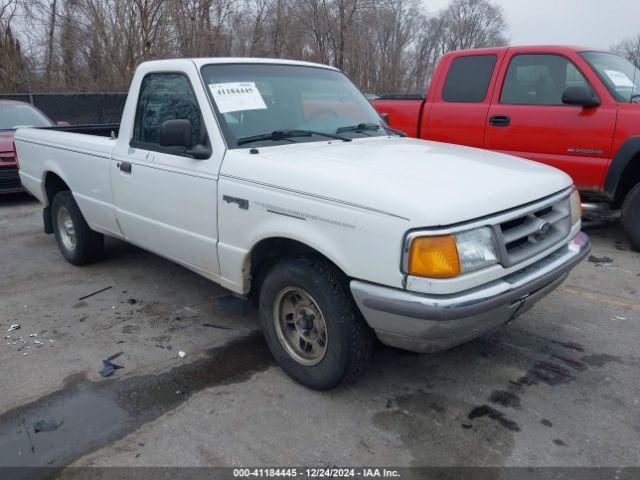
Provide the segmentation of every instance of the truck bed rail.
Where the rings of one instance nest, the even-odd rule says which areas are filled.
[[[115,123],[113,124],[97,124],[75,125],[62,126],[42,127],[42,129],[47,130],[64,131],[64,132],[85,134],[98,136],[111,137],[115,137],[118,135],[120,123]]]

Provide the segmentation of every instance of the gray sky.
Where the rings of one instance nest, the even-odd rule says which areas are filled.
[[[570,44],[607,49],[622,40],[640,33],[640,0],[494,0],[495,4],[502,6],[510,26],[511,45],[548,44]],[[421,0],[429,12],[434,12],[449,5],[449,0]]]

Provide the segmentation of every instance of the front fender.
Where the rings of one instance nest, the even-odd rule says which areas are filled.
[[[403,275],[400,269],[400,260],[403,236],[409,228],[406,220],[384,214],[278,189],[266,188],[259,185],[225,179],[219,183],[219,228],[220,236],[218,246],[221,276],[231,284],[230,288],[239,293],[246,293],[249,260],[253,247],[267,238],[284,238],[297,241],[319,252],[339,267],[346,275],[376,283],[402,288]]]

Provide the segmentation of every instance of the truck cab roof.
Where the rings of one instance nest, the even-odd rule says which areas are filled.
[[[507,51],[528,52],[562,53],[571,52],[598,51],[606,51],[598,48],[574,45],[540,45],[512,46],[495,47],[472,49],[460,50],[449,52],[445,55],[450,56],[458,56],[472,54],[494,54],[503,53]]]
[[[291,65],[304,66],[334,70],[339,70],[327,65],[317,63],[283,59],[259,58],[229,57],[206,57],[202,58],[170,59],[162,60],[155,60],[141,63],[138,68],[142,68],[146,70],[154,70],[172,68],[176,62],[192,61],[198,69],[205,65],[218,64],[272,64]]]

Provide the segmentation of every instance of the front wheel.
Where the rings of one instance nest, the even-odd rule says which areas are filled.
[[[102,256],[104,245],[104,236],[90,229],[70,191],[61,191],[54,196],[51,206],[53,229],[58,247],[66,260],[75,265],[83,265],[97,260]]]
[[[630,240],[635,249],[640,250],[640,184],[638,184],[628,193],[623,203],[622,210],[622,224],[626,234]]]
[[[273,356],[286,373],[298,382],[310,388],[322,390],[330,389],[345,381],[349,382],[357,379],[366,367],[373,353],[374,335],[359,313],[351,297],[345,276],[329,263],[314,257],[297,257],[283,260],[274,266],[266,275],[262,284],[259,297],[260,315],[266,341]]]

